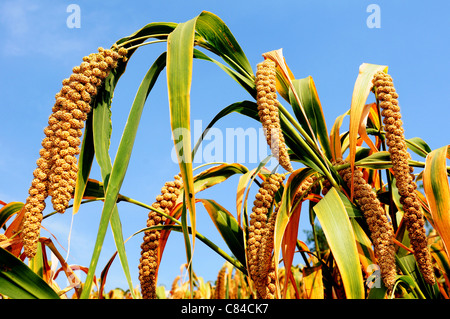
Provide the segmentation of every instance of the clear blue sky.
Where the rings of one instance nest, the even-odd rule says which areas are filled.
[[[429,2],[396,0],[390,1],[333,1],[280,0],[276,1],[114,1],[63,1],[1,0],[0,7],[0,107],[1,114],[0,137],[0,201],[25,201],[47,120],[62,80],[70,75],[73,66],[80,64],[82,57],[96,50],[99,46],[108,47],[117,40],[132,33],[148,23],[162,21],[185,22],[205,10],[215,13],[229,26],[255,70],[263,52],[282,48],[288,65],[297,78],[313,76],[330,130],[336,116],[348,111],[359,66],[363,62],[388,65],[398,91],[407,138],[421,136],[433,149],[449,144],[448,126],[450,98],[448,93],[450,68],[449,55],[450,3],[442,0]],[[171,160],[171,140],[165,76],[162,74],[146,104],[127,175],[120,193],[151,205],[165,181],[172,179],[178,168]],[[246,92],[212,64],[195,61],[192,91],[192,120],[202,120],[204,127],[220,109],[234,102],[250,98]],[[139,49],[133,57],[115,92],[112,117],[113,133],[110,152],[113,160],[128,112],[141,79],[157,56],[166,49],[164,43]],[[74,218],[69,263],[88,266],[101,212],[101,203],[84,206]],[[169,288],[186,256],[180,234],[173,233],[164,253],[159,282]],[[194,270],[199,277],[213,281],[224,261],[199,243],[195,251]],[[147,211],[121,202],[119,208],[125,239],[146,225]],[[237,178],[232,178],[224,184],[201,195],[206,198],[213,198],[234,213]],[[57,215],[44,221],[44,225],[67,250],[71,213],[69,209],[64,215]],[[142,235],[131,239],[126,245],[134,285],[138,285],[137,270]],[[198,208],[199,231],[226,249],[204,210]],[[231,127],[259,128],[258,123],[242,116],[232,115],[216,126],[224,130]],[[117,287],[128,288],[117,259],[109,275],[107,290]],[[66,8],[73,2],[81,7],[81,28],[68,28]],[[365,22],[371,13],[365,10],[371,4],[377,4],[381,10],[381,28],[369,28]],[[97,275],[115,250],[112,237],[108,233],[97,271]],[[95,161],[91,178],[101,179]],[[306,228],[308,221],[305,213],[300,220]],[[257,164],[243,162],[251,169]],[[52,211],[49,204],[46,213]]]

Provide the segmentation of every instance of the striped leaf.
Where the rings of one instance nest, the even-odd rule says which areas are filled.
[[[450,146],[444,146],[429,153],[426,158],[425,167],[423,173],[423,183],[424,189],[429,206],[434,226],[441,237],[448,256],[450,257],[450,191],[446,165],[446,158],[450,158]]]
[[[291,99],[291,104],[295,114],[300,123],[304,127],[308,128],[308,121],[311,125],[311,129],[314,131],[309,133],[311,137],[317,137],[325,154],[329,159],[331,156],[331,150],[328,137],[328,132],[322,108],[313,78],[310,76],[306,78],[292,81],[294,89],[296,90],[300,101],[304,109],[309,121],[305,119],[298,104],[295,99]]]
[[[14,256],[2,248],[0,248],[0,293],[14,299],[59,299],[59,297],[55,291],[40,277],[19,259]]]
[[[0,228],[4,226],[8,219],[13,215],[17,213],[21,210],[24,205],[23,203],[19,202],[10,202],[0,209]]]
[[[313,209],[321,225],[332,253],[340,272],[347,299],[364,299],[364,286],[362,277],[358,251],[356,244],[356,239],[344,205],[336,189],[332,188],[324,197],[321,201],[315,205]]]
[[[250,64],[240,46],[227,26],[219,17],[210,12],[204,11],[198,16],[196,23],[196,31],[202,37],[196,39],[198,45],[207,49],[224,59],[224,61],[240,74],[248,78],[253,78],[253,72]]]
[[[239,261],[242,265],[246,264],[245,258],[245,254],[243,230],[242,230],[234,216],[223,207],[213,200],[207,199],[199,199],[202,203],[209,214],[217,229],[232,253]]]
[[[192,248],[187,231],[187,217],[182,213],[182,221],[186,243],[187,263],[191,264],[192,254],[195,246],[196,228],[195,201],[195,197],[192,168],[192,159],[190,121],[190,93],[192,77],[192,72],[196,17],[184,23],[180,23],[173,32],[169,35],[167,45],[167,75],[168,91],[170,114],[170,119],[174,143],[184,187],[184,200],[187,207],[183,207],[183,212],[189,209],[189,215],[192,232]]]
[[[233,175],[238,174],[244,174],[248,172],[248,169],[244,166],[238,163],[234,163],[230,164],[224,164],[215,166],[203,171],[199,174],[194,177],[194,189],[195,193],[197,193],[213,186],[224,181]]]

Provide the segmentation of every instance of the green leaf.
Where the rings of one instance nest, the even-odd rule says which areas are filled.
[[[11,216],[16,213],[20,211],[24,205],[23,203],[19,202],[11,202],[6,205],[0,209],[0,228],[2,228],[10,217]]]
[[[292,202],[299,187],[304,180],[311,174],[311,170],[306,168],[302,168],[297,170],[290,174],[283,191],[280,208],[279,209],[275,225],[274,236],[274,247],[275,265],[277,265],[279,261],[280,255],[281,243],[288,223],[293,213],[292,208]]]
[[[105,199],[103,207],[101,219],[93,254],[81,298],[88,298],[92,284],[93,279],[105,236],[109,221],[111,220],[111,225],[119,254],[125,255],[122,234],[120,227],[120,221],[116,209],[116,203],[122,183],[124,179],[131,155],[141,115],[147,98],[160,73],[164,68],[166,64],[166,56],[164,52],[153,64],[145,76],[140,85],[129,114],[127,122],[123,132],[114,163],[108,181],[103,180],[106,187]],[[103,173],[105,177],[108,175],[109,158],[104,157]],[[110,217],[116,215],[115,219]],[[101,143],[105,146],[106,142]]]
[[[410,139],[406,139],[405,141],[408,147],[409,148],[414,152],[420,156],[424,157],[425,158],[431,151],[431,149],[425,141],[418,137],[415,137]]]
[[[209,129],[213,127],[216,122],[222,118],[234,112],[245,115],[259,121],[259,118],[256,103],[251,101],[240,101],[242,102],[237,102],[230,105],[224,108],[215,115],[215,116],[207,126],[198,140],[193,150],[192,155],[193,159]]]
[[[246,167],[238,163],[231,164],[224,164],[212,167],[202,172],[194,177],[194,189],[195,193],[197,193],[213,186],[224,181],[233,175],[238,174],[244,174],[249,171]]]
[[[293,232],[298,226],[298,220],[291,221],[295,218],[300,219],[300,212],[295,213],[297,208],[298,207],[292,205],[298,189],[304,180],[311,174],[311,169],[305,168],[296,170],[290,174],[288,179],[286,182],[282,195],[281,204],[279,208],[275,224],[274,237],[274,254],[276,271],[274,272],[277,274],[277,269],[281,256],[283,259],[286,269],[290,268],[291,256],[296,246],[297,238],[297,231],[294,235],[286,232],[290,231]],[[289,242],[285,242],[283,246],[283,238],[287,239],[288,238],[293,239]],[[290,222],[292,222],[291,227],[288,227]],[[280,257],[280,250],[282,254]]]
[[[253,77],[253,72],[250,64],[240,46],[231,32],[224,22],[217,16],[204,10],[198,17],[196,24],[196,32],[203,38],[197,38],[197,44],[213,52],[221,57],[235,70],[246,77],[251,78]]]
[[[323,112],[316,88],[313,80],[310,76],[306,78],[297,80],[293,80],[293,86],[296,91],[305,113],[303,113],[295,98],[292,96],[290,100],[296,117],[300,123],[307,131],[311,137],[317,137],[327,157],[331,159],[331,150],[329,141],[327,128]],[[308,121],[313,132],[308,132],[309,130]],[[305,119],[304,114],[306,114],[308,119]]]
[[[205,199],[199,199],[202,203],[209,214],[216,227],[227,245],[231,251],[241,264],[246,265],[245,256],[244,239],[243,232],[237,221],[232,214],[231,214],[223,207],[213,200]]]
[[[450,158],[450,145],[447,145],[431,152],[427,155],[425,167],[423,173],[423,183],[424,189],[429,206],[434,225],[441,238],[448,257],[450,258],[450,190],[448,176],[447,177],[446,161],[447,157]]]
[[[197,17],[187,22],[178,24],[177,28],[168,36],[167,55],[167,76],[170,117],[172,132],[177,156],[184,187],[186,204],[189,211],[190,220],[193,236],[192,251],[195,245],[196,222],[195,215],[195,200],[193,180],[192,165],[190,121],[190,92],[192,77],[193,53],[195,30]]]
[[[433,298],[433,299],[437,297],[439,293],[438,291],[437,284],[431,287],[426,283],[418,267],[415,259],[413,254],[409,254],[400,258],[396,254],[396,262],[399,268],[403,274],[409,278],[407,282],[413,290],[417,297],[421,299]]]
[[[20,260],[2,248],[0,248],[0,293],[14,299],[59,299],[59,297],[55,291],[40,277],[36,274],[26,265]]]
[[[355,162],[355,166],[362,167],[374,169],[387,169],[392,167],[392,163],[391,161],[389,152],[385,151],[381,151],[374,153],[362,159]]]
[[[92,134],[94,146],[94,152],[99,165],[103,181],[104,189],[97,189],[97,193],[105,189],[108,184],[112,168],[111,160],[109,154],[109,150],[112,127],[111,122],[111,104],[114,91],[119,79],[124,72],[126,67],[126,62],[120,61],[117,67],[111,71],[109,75],[105,80],[102,86],[99,90],[93,105],[92,118],[92,129],[87,125],[86,142],[83,147],[91,147],[88,135]],[[115,242],[119,256],[132,296],[134,292],[125,251],[121,226],[120,219],[117,207],[115,206],[111,215],[107,221],[101,221],[99,228],[105,231],[108,226],[108,221],[110,221]],[[78,177],[77,182],[77,188],[79,193],[76,194],[74,205],[80,205],[83,196],[79,195],[93,190],[87,187],[92,185],[88,180],[91,163],[92,150],[86,150],[87,157],[82,156],[81,165],[85,167],[82,178]],[[90,264],[95,265],[86,278],[86,287],[90,289],[101,249],[101,245],[94,247],[94,252]],[[87,298],[89,292],[82,291],[85,293],[82,297]],[[103,197],[105,193],[96,195]],[[98,252],[96,257],[96,251]]]
[[[129,48],[139,44],[150,38],[163,39],[161,40],[167,39],[168,35],[177,27],[177,23],[169,22],[154,22],[146,25],[129,36],[122,38],[116,42],[116,44]],[[128,50],[127,58],[129,58],[134,52],[137,48],[133,48]]]
[[[332,253],[340,272],[346,295],[348,299],[364,299],[364,286],[361,271],[356,242],[352,227],[344,205],[336,189],[332,188],[321,201],[316,204],[313,209],[321,225]]]

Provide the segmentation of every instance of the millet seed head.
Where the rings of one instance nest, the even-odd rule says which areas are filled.
[[[267,277],[267,271],[260,271],[260,266],[270,264],[272,248],[271,243],[273,233],[272,224],[275,220],[276,212],[271,213],[271,219],[268,219],[269,208],[271,207],[273,200],[285,177],[281,174],[270,174],[263,182],[256,195],[250,218],[248,230],[247,255],[247,260],[250,276],[255,283],[256,288],[261,296],[266,296],[267,281],[265,277]]]
[[[152,299],[156,298],[156,276],[158,268],[158,250],[160,235],[160,230],[148,230],[144,232],[143,242],[141,245],[141,255],[139,267],[139,276],[141,288],[141,292],[144,299]],[[166,183],[161,189],[161,195],[156,195],[156,201],[152,205],[154,208],[163,210],[165,213],[169,214],[171,208],[173,208],[178,198],[179,190],[182,186],[179,175],[175,175],[175,181]],[[147,227],[155,226],[163,224],[167,218],[152,210],[148,213]]]
[[[42,212],[45,206],[45,197],[51,194],[54,210],[63,213],[69,204],[69,200],[74,189],[74,182],[77,170],[76,158],[66,156],[78,155],[82,128],[90,110],[89,104],[92,98],[97,92],[97,88],[102,81],[117,64],[118,59],[126,57],[127,49],[119,49],[120,53],[107,53],[112,59],[107,68],[103,68],[98,74],[100,78],[94,77],[92,69],[101,65],[107,50],[99,50],[99,53],[93,53],[83,59],[82,63],[72,69],[73,74],[69,78],[62,80],[62,88],[55,96],[55,103],[52,108],[52,113],[49,118],[48,125],[44,130],[45,137],[42,142],[42,148],[39,153],[40,157],[37,162],[38,167],[33,173],[33,183],[39,186],[31,186],[25,207],[25,213],[22,228],[21,236],[23,243],[25,255],[29,258],[33,257],[36,251],[36,246],[39,235],[40,223],[42,219]],[[62,173],[67,182],[62,186],[53,184],[59,181]],[[65,165],[61,165],[60,159],[66,161]]]
[[[289,172],[293,170],[285,143],[284,137],[281,129],[278,111],[278,103],[276,89],[276,63],[269,59],[266,59],[257,65],[257,70],[255,82],[257,93],[257,100],[258,112],[266,137],[268,145],[270,146],[273,154],[278,160],[281,166]]]
[[[386,132],[386,141],[393,165],[392,169],[396,180],[396,186],[401,197],[400,201],[404,203],[404,217],[414,255],[418,263],[419,268],[427,283],[432,285],[435,281],[433,267],[430,253],[427,246],[425,228],[420,224],[410,222],[412,215],[423,220],[423,215],[420,209],[420,203],[415,192],[417,187],[412,177],[412,170],[409,164],[410,156],[408,152],[404,136],[403,122],[400,120],[401,116],[398,104],[398,95],[395,91],[392,79],[388,74],[381,71],[376,73],[372,81],[376,92],[380,107],[383,109],[382,114]]]

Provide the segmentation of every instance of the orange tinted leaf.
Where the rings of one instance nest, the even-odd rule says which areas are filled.
[[[450,192],[449,183],[447,175],[446,162],[446,157],[450,158],[449,153],[450,145],[442,147],[431,152],[427,155],[423,176],[423,181],[424,189],[429,206],[434,225],[437,231],[441,237],[448,256],[450,252]]]
[[[324,299],[324,290],[322,276],[322,265],[312,267],[305,267],[303,270],[303,279],[305,298],[308,299]]]
[[[336,159],[342,159],[343,155],[343,152],[341,144],[340,128],[342,125],[343,120],[345,116],[349,115],[349,111],[336,118],[336,119],[334,124],[331,130],[330,137],[330,144],[333,160],[336,161]]]
[[[301,211],[301,203],[299,203],[294,209],[292,214],[286,227],[282,242],[282,250],[283,260],[286,271],[285,279],[286,281],[284,286],[283,297],[284,299],[286,294],[288,285],[288,279],[291,273],[291,268],[293,260],[297,241],[300,215]]]
[[[359,130],[358,132],[363,141],[368,145],[373,152],[377,152],[378,150],[371,140],[368,136],[366,130],[367,120],[371,110],[374,105],[376,106],[376,102],[371,104],[366,104],[363,108],[360,120]]]

